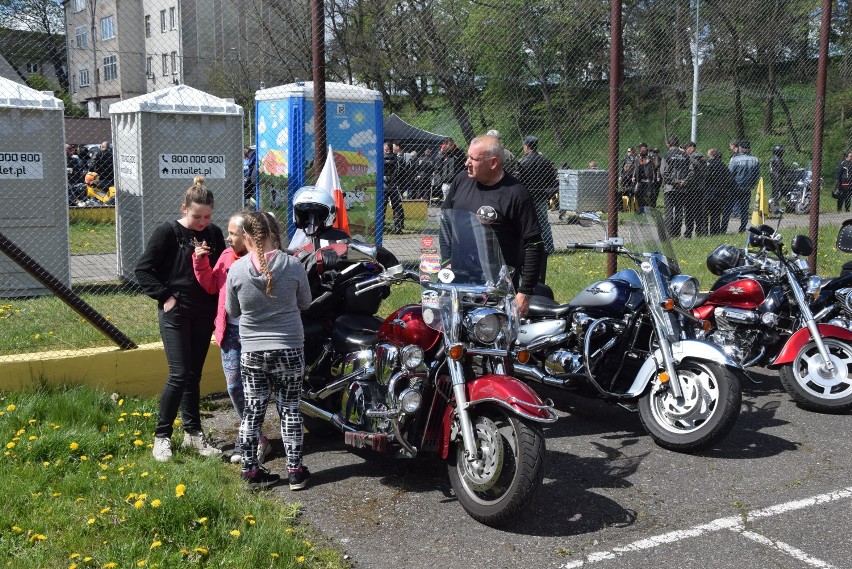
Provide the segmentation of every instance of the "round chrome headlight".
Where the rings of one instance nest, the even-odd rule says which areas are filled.
[[[399,401],[403,411],[407,413],[414,413],[419,409],[422,403],[422,394],[418,391],[412,388],[407,388],[399,395]]]
[[[424,352],[418,345],[407,345],[402,348],[400,356],[402,365],[408,369],[412,370],[418,368],[424,362]]]
[[[690,310],[695,306],[699,292],[699,284],[696,278],[686,275],[677,275],[670,280],[669,287],[669,294],[678,304],[682,309]]]
[[[495,342],[504,328],[504,324],[507,320],[506,315],[496,309],[488,307],[484,307],[474,309],[465,316],[464,323],[466,328],[476,341],[485,344],[491,344]]]

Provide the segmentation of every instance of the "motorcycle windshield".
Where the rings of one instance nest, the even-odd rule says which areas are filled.
[[[443,331],[450,342],[456,342],[461,316],[465,311],[464,305],[478,305],[496,307],[508,315],[514,311],[514,289],[511,269],[506,266],[496,235],[488,219],[466,210],[445,209],[441,211],[441,216],[438,243],[426,241],[421,253],[420,270],[422,289],[421,303],[426,324],[434,329]]]
[[[622,212],[618,213],[618,235],[624,239],[624,247],[637,257],[646,257],[656,254],[664,256],[672,276],[680,273],[677,252],[673,243],[669,236],[663,216],[658,209],[646,209],[646,213]]]

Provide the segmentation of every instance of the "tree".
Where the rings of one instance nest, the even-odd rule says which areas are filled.
[[[8,28],[27,30],[33,32],[45,34],[48,38],[43,47],[50,60],[61,89],[65,91],[69,90],[69,82],[65,67],[66,62],[64,52],[60,47],[64,42],[65,29],[63,8],[60,0],[0,0],[0,26]]]

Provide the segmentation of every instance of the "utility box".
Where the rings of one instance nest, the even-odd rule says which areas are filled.
[[[578,212],[589,211],[603,211],[607,210],[608,188],[608,174],[606,170],[595,169],[591,170],[578,170],[569,169],[565,170],[558,170],[559,184],[559,210]]]
[[[0,196],[4,205],[0,210],[0,232],[66,286],[70,286],[70,268],[67,175],[64,145],[64,103],[51,94],[38,91],[4,78],[0,78]],[[22,297],[46,294],[50,292],[17,264],[0,253],[0,297]]]
[[[382,154],[383,126],[381,94],[377,91],[343,83],[327,82],[325,86],[326,100],[326,140],[333,150],[335,163],[345,197],[351,232],[365,238],[374,235],[376,220],[379,210],[376,199],[376,180],[381,178],[383,165]],[[299,188],[314,181],[313,165],[314,155],[314,123],[313,82],[299,82],[256,91],[255,125],[256,129],[258,176],[258,193],[262,207],[286,208],[286,218],[290,224],[289,232],[292,236],[292,197]]]
[[[117,271],[120,277],[135,282],[134,268],[153,230],[162,223],[180,218],[185,192],[193,183],[194,176],[204,176],[204,185],[215,195],[213,222],[225,232],[228,218],[243,208],[243,108],[233,103],[184,85],[180,85],[122,101],[110,106],[116,186]]]

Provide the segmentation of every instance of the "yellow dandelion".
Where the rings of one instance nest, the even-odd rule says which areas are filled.
[[[156,541],[155,541],[150,545],[149,549],[154,549],[159,547],[162,546],[162,542],[158,540]]]
[[[76,442],[72,442],[69,446],[70,450],[75,451],[79,448],[79,444]]]
[[[52,497],[59,497],[61,496],[61,492],[54,492],[52,495]]]
[[[16,445],[17,444],[13,441],[11,441],[7,443],[6,446],[7,449],[11,449],[15,447]]]
[[[138,499],[142,500],[146,500],[147,498],[147,493],[143,493],[138,495]]]
[[[112,510],[111,509],[110,507],[106,507],[102,509],[101,508],[100,513],[102,515],[108,513]]]
[[[16,436],[19,436],[25,433],[26,431],[26,429],[25,428],[21,428],[16,432]]]
[[[100,478],[98,479],[103,480],[107,480],[107,476],[103,475],[102,475],[98,477]]]
[[[182,421],[180,418],[176,418],[173,422],[173,425],[176,426],[180,426],[182,425]]]
[[[40,333],[36,333],[34,336],[34,340],[39,340],[41,338],[41,334]]]
[[[116,566],[117,568],[117,563],[113,562],[111,562],[104,564],[102,567],[106,569],[114,569]]]
[[[53,430],[58,430],[62,427],[59,425],[58,425],[55,424],[51,426]]]
[[[48,461],[43,461],[42,464],[45,468],[46,467],[50,466],[51,463]]]
[[[14,411],[17,409],[16,405],[12,404],[9,404],[6,408],[7,411],[12,412],[10,411]]]
[[[291,533],[293,532],[293,528],[288,528],[290,527],[286,528],[285,532],[287,533]]]
[[[136,500],[133,505],[135,509],[141,509],[144,505],[145,504],[144,500]]]
[[[84,557],[83,561],[87,563],[91,561],[92,561],[93,558],[91,556],[88,556]]]
[[[41,534],[33,534],[29,539],[30,542],[41,541],[43,541],[47,539],[45,535]]]
[[[253,519],[249,520],[248,519],[248,524],[252,526],[254,526],[256,523],[257,522]]]
[[[16,525],[15,525],[11,528],[13,532],[18,533],[22,532],[23,531],[22,528]]]
[[[244,520],[249,520],[254,519],[254,518],[253,514],[248,514],[243,517]]]
[[[138,496],[138,494],[134,493],[130,493],[125,499],[126,502],[130,502],[131,500],[135,500]]]
[[[142,440],[138,439],[137,439],[133,441],[134,446],[135,446],[139,447],[144,445],[145,444]]]
[[[272,559],[277,559],[281,556],[278,553],[272,552],[270,555]]]
[[[153,415],[152,414],[151,412],[145,412],[144,414],[143,412],[143,417],[148,418],[149,418]]]
[[[304,563],[305,559],[305,557],[303,556],[299,556],[296,558],[296,562],[299,563]]]
[[[305,546],[306,546],[310,548],[311,547],[311,543],[308,541],[304,541]]]
[[[208,521],[208,517],[202,517],[198,519],[198,523],[203,524],[204,524]]]
[[[177,498],[184,496],[186,490],[186,486],[183,483],[179,484],[175,487],[175,494]]]
[[[159,499],[155,499],[150,503],[151,507],[157,508],[161,506],[161,502]]]
[[[28,438],[29,441],[34,441],[38,439],[38,437],[34,435],[30,435]]]
[[[143,559],[136,562],[137,567],[142,567],[146,566],[147,562],[147,561]]]
[[[117,419],[117,422],[123,422],[126,420],[122,417],[121,417]]]
[[[122,406],[124,403],[124,399],[119,399],[117,403],[118,406]]]
[[[194,549],[194,552],[197,553],[202,556],[206,556],[209,554],[209,550],[203,547],[199,547]]]
[[[149,476],[149,473],[147,471],[143,471],[140,475],[140,477],[145,477]]]
[[[236,529],[234,529],[229,532],[231,536],[235,537],[239,537],[241,533],[240,530]]]
[[[95,522],[96,521],[95,518],[90,518],[87,520],[87,524],[89,525],[93,525]]]
[[[101,425],[100,429],[102,433],[103,432],[106,432],[108,430],[108,426],[106,425]]]
[[[80,461],[85,462],[88,460],[87,456],[85,455],[81,455],[79,458]]]
[[[77,563],[72,563],[69,567],[69,569],[77,569],[78,566]]]
[[[69,557],[69,559],[75,559],[81,556],[80,555],[79,553],[72,553]]]
[[[83,497],[79,497],[77,498],[76,498],[75,502],[83,502],[87,500]]]

